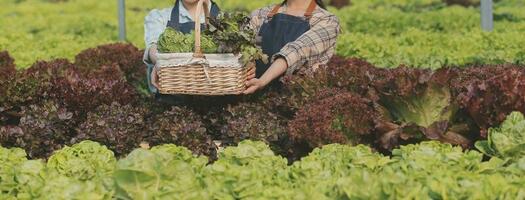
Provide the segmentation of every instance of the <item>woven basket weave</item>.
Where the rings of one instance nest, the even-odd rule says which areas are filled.
[[[197,16],[195,22],[195,47],[193,53],[161,53],[157,55],[157,64],[159,76],[159,93],[164,94],[214,95],[229,95],[242,93],[246,88],[245,83],[248,77],[248,72],[255,66],[251,65],[245,66],[240,61],[240,55],[228,54],[203,54],[201,48],[201,42],[200,38],[201,34],[200,16]],[[205,0],[199,0],[197,7],[197,13],[201,13],[204,8],[207,20],[209,13]]]

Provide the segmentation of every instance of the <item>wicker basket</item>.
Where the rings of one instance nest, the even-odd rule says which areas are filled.
[[[159,93],[164,94],[212,95],[229,95],[242,93],[246,88],[245,83],[248,77],[248,72],[255,66],[251,65],[245,66],[240,62],[240,55],[228,54],[203,54],[201,48],[201,42],[200,38],[201,34],[200,15],[195,20],[195,48],[193,53],[164,53],[158,54],[157,65],[159,72]],[[200,13],[203,8],[207,19],[209,14],[205,0],[199,0],[197,7],[197,13]]]

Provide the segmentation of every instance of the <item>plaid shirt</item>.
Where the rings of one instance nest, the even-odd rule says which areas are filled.
[[[309,74],[317,69],[321,65],[326,64],[333,55],[334,56],[337,37],[340,32],[340,26],[338,18],[334,15],[319,7],[317,7],[314,11],[309,23],[311,28],[296,40],[287,44],[277,53],[271,58],[272,63],[278,56],[282,56],[287,61],[288,65],[287,74],[289,75],[297,72]],[[274,5],[262,8],[253,12],[251,16],[251,27],[258,33],[261,27],[268,17],[267,16],[274,6]],[[280,11],[281,12],[285,6],[283,6]]]

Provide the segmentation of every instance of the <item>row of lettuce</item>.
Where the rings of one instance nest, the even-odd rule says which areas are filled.
[[[187,96],[181,100],[184,106],[175,106],[154,99],[145,88],[145,69],[141,60],[142,51],[129,44],[109,44],[86,50],[77,55],[75,64],[63,59],[44,62],[38,62],[26,70],[17,70],[12,59],[6,51],[0,54],[0,145],[7,147],[19,147],[25,149],[30,158],[48,158],[55,150],[86,140],[99,142],[115,152],[117,156],[125,155],[141,144],[157,145],[171,143],[186,147],[197,154],[215,158],[217,146],[214,140],[220,140],[226,147],[247,139],[267,141],[275,152],[291,160],[296,160],[307,154],[314,148],[333,143],[366,144],[379,151],[389,152],[400,145],[417,143],[428,140],[437,140],[461,146],[466,149],[471,149],[476,141],[486,138],[489,128],[500,125],[508,114],[514,111],[525,112],[525,67],[518,65],[486,65],[463,68],[443,68],[435,70],[402,67],[391,69],[379,68],[363,60],[336,57],[314,73],[284,77],[282,87],[278,90],[269,90],[248,96],[205,97]]]
[[[118,159],[106,147],[95,142],[85,141],[57,151],[47,160],[28,160],[23,149],[15,148],[8,149],[0,147],[0,199],[160,199],[365,199],[525,199],[525,147],[525,119],[521,113],[511,113],[501,127],[490,129],[488,141],[480,141],[475,145],[491,159],[486,159],[482,153],[434,141],[402,146],[393,150],[391,156],[385,156],[364,145],[351,146],[336,144],[327,145],[316,149],[301,160],[289,165],[286,159],[276,155],[264,142],[243,141],[236,146],[223,149],[214,163],[208,163],[208,158],[195,155],[185,148],[170,144],[136,149],[126,156]]]
[[[316,148],[330,143],[367,144],[380,151],[388,151],[400,145],[415,143],[427,140],[437,140],[470,148],[479,140],[487,137],[488,128],[500,125],[507,115],[514,111],[525,112],[525,70],[523,66],[509,64],[505,65],[472,66],[465,68],[443,68],[435,70],[402,67],[391,69],[378,68],[365,61],[358,59],[333,58],[330,63],[314,73],[285,77],[279,90],[270,89],[251,96],[204,97],[188,96],[182,100],[185,106],[174,106],[154,99],[145,88],[145,71],[141,59],[142,52],[130,44],[109,44],[86,50],[77,55],[75,64],[63,59],[46,62],[38,62],[26,70],[16,70],[13,60],[6,51],[0,54],[0,144],[6,147],[19,147],[25,149],[31,158],[46,158],[54,151],[84,140],[96,141],[105,145],[118,155],[125,155],[142,143],[153,145],[171,143],[186,147],[198,154],[216,157],[214,140],[221,140],[226,145],[233,145],[245,139],[262,140],[268,142],[277,153],[294,161]]]
[[[522,11],[524,6],[510,5],[500,2],[495,4],[494,13],[495,27],[493,32],[485,32],[481,30],[479,8],[475,7],[464,7],[456,6],[424,10],[417,9],[411,10],[386,4],[372,8],[367,4],[358,4],[336,11],[336,15],[341,19],[343,33],[338,41],[337,54],[346,57],[358,57],[366,60],[377,66],[384,67],[395,67],[403,65],[436,69],[445,66],[462,66],[475,63],[493,64],[510,63],[525,63],[525,52],[521,46],[525,46],[525,41],[521,35],[525,29],[525,16]]]
[[[329,8],[340,18],[343,33],[338,44],[338,54],[342,56],[362,58],[378,66],[385,67],[397,66],[401,64],[418,67],[437,68],[448,65],[462,65],[476,63],[495,64],[505,62],[522,63],[524,55],[522,47],[525,43],[521,34],[525,28],[525,17],[522,11],[525,6],[521,0],[502,0],[495,3],[495,32],[486,34],[479,29],[479,7],[448,6],[441,0],[400,0],[392,1],[376,0],[372,1],[362,0],[353,0],[351,5],[339,10]],[[6,1],[0,10],[0,14],[5,20],[0,21],[0,26],[7,30],[0,32],[0,50],[9,50],[16,59],[18,67],[26,68],[36,61],[57,58],[73,59],[76,54],[86,48],[117,41],[118,39],[117,29],[116,0],[101,5],[98,1],[90,0],[86,1],[72,0],[58,2],[45,0],[15,1]],[[159,0],[150,1],[135,0],[127,2],[127,23],[129,41],[140,48],[144,47],[143,37],[144,33],[143,23],[145,17],[151,9],[169,7],[174,2]],[[242,10],[247,12],[274,3],[281,2],[277,0],[264,0],[247,2],[236,0],[218,0],[217,2],[225,11]],[[89,15],[84,14],[86,9],[91,10]],[[473,5],[480,3],[474,0]]]

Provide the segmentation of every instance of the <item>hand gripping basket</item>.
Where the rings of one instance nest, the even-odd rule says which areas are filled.
[[[201,42],[200,38],[201,34],[200,15],[195,18],[195,47],[193,53],[162,53],[158,54],[157,63],[159,78],[159,93],[164,94],[212,95],[229,95],[242,93],[246,88],[245,83],[248,77],[248,73],[255,65],[245,66],[240,60],[241,55],[227,54],[203,54],[201,48]],[[205,0],[199,0],[197,7],[197,13],[201,13],[203,8],[207,19],[209,14]]]

